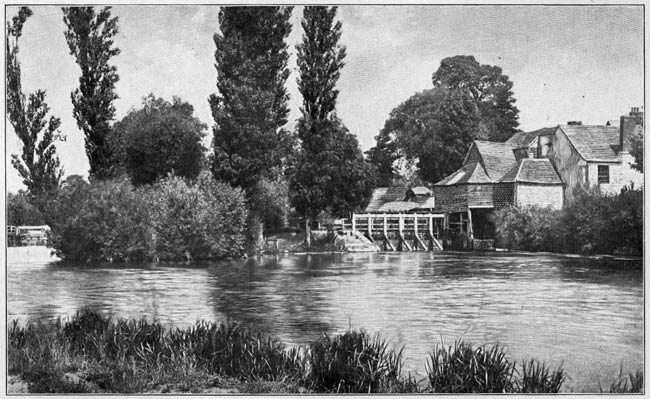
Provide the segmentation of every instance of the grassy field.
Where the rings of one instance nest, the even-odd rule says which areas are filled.
[[[390,348],[382,338],[359,331],[351,331],[332,337],[326,336],[304,347],[288,347],[276,340],[237,325],[200,322],[187,329],[166,328],[157,323],[144,320],[111,319],[90,311],[82,311],[65,321],[60,320],[45,324],[30,323],[24,327],[13,321],[9,326],[8,369],[11,391],[36,393],[274,393],[554,393],[560,391],[567,376],[562,369],[552,370],[533,359],[520,363],[508,361],[504,349],[497,345],[477,347],[459,340],[452,346],[435,346],[426,362],[427,381],[418,381],[402,372],[402,351]],[[633,375],[616,377],[607,392],[642,392],[644,375],[640,371]]]

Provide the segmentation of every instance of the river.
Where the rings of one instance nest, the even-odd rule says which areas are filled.
[[[427,356],[436,343],[452,344],[459,337],[478,345],[498,343],[506,348],[509,358],[518,361],[534,357],[553,367],[562,364],[570,378],[565,384],[566,391],[599,393],[599,385],[606,389],[622,368],[625,373],[644,367],[644,294],[642,261],[600,261],[595,259],[545,254],[507,253],[370,253],[289,255],[252,260],[188,263],[158,263],[134,265],[68,265],[55,261],[44,247],[7,248],[7,311],[9,320],[44,320],[69,316],[82,307],[89,307],[117,317],[145,317],[172,326],[185,327],[200,319],[214,321],[233,320],[292,344],[304,344],[324,334],[341,333],[350,327],[380,334],[396,347],[405,347],[405,369],[422,377]]]

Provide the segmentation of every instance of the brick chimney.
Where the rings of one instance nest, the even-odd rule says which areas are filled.
[[[632,107],[631,112],[627,115],[620,116],[619,150],[619,152],[629,152],[630,147],[630,143],[629,141],[637,125],[643,125],[644,112],[637,107]]]

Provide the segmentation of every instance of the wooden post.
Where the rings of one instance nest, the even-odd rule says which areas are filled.
[[[354,233],[356,230],[356,214],[353,214],[352,219],[352,232]]]
[[[473,233],[472,220],[472,216],[471,209],[468,207],[467,213],[468,217],[468,235],[470,239],[473,239]]]
[[[372,228],[372,215],[368,215],[368,234],[371,241],[373,241]]]

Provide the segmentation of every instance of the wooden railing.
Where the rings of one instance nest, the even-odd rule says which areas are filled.
[[[444,227],[445,214],[436,214],[432,213],[420,214],[411,213],[407,214],[376,214],[369,213],[365,214],[353,214],[352,221],[352,230],[363,233],[371,240],[383,242],[384,249],[392,251],[435,250],[442,250],[441,237]]]

